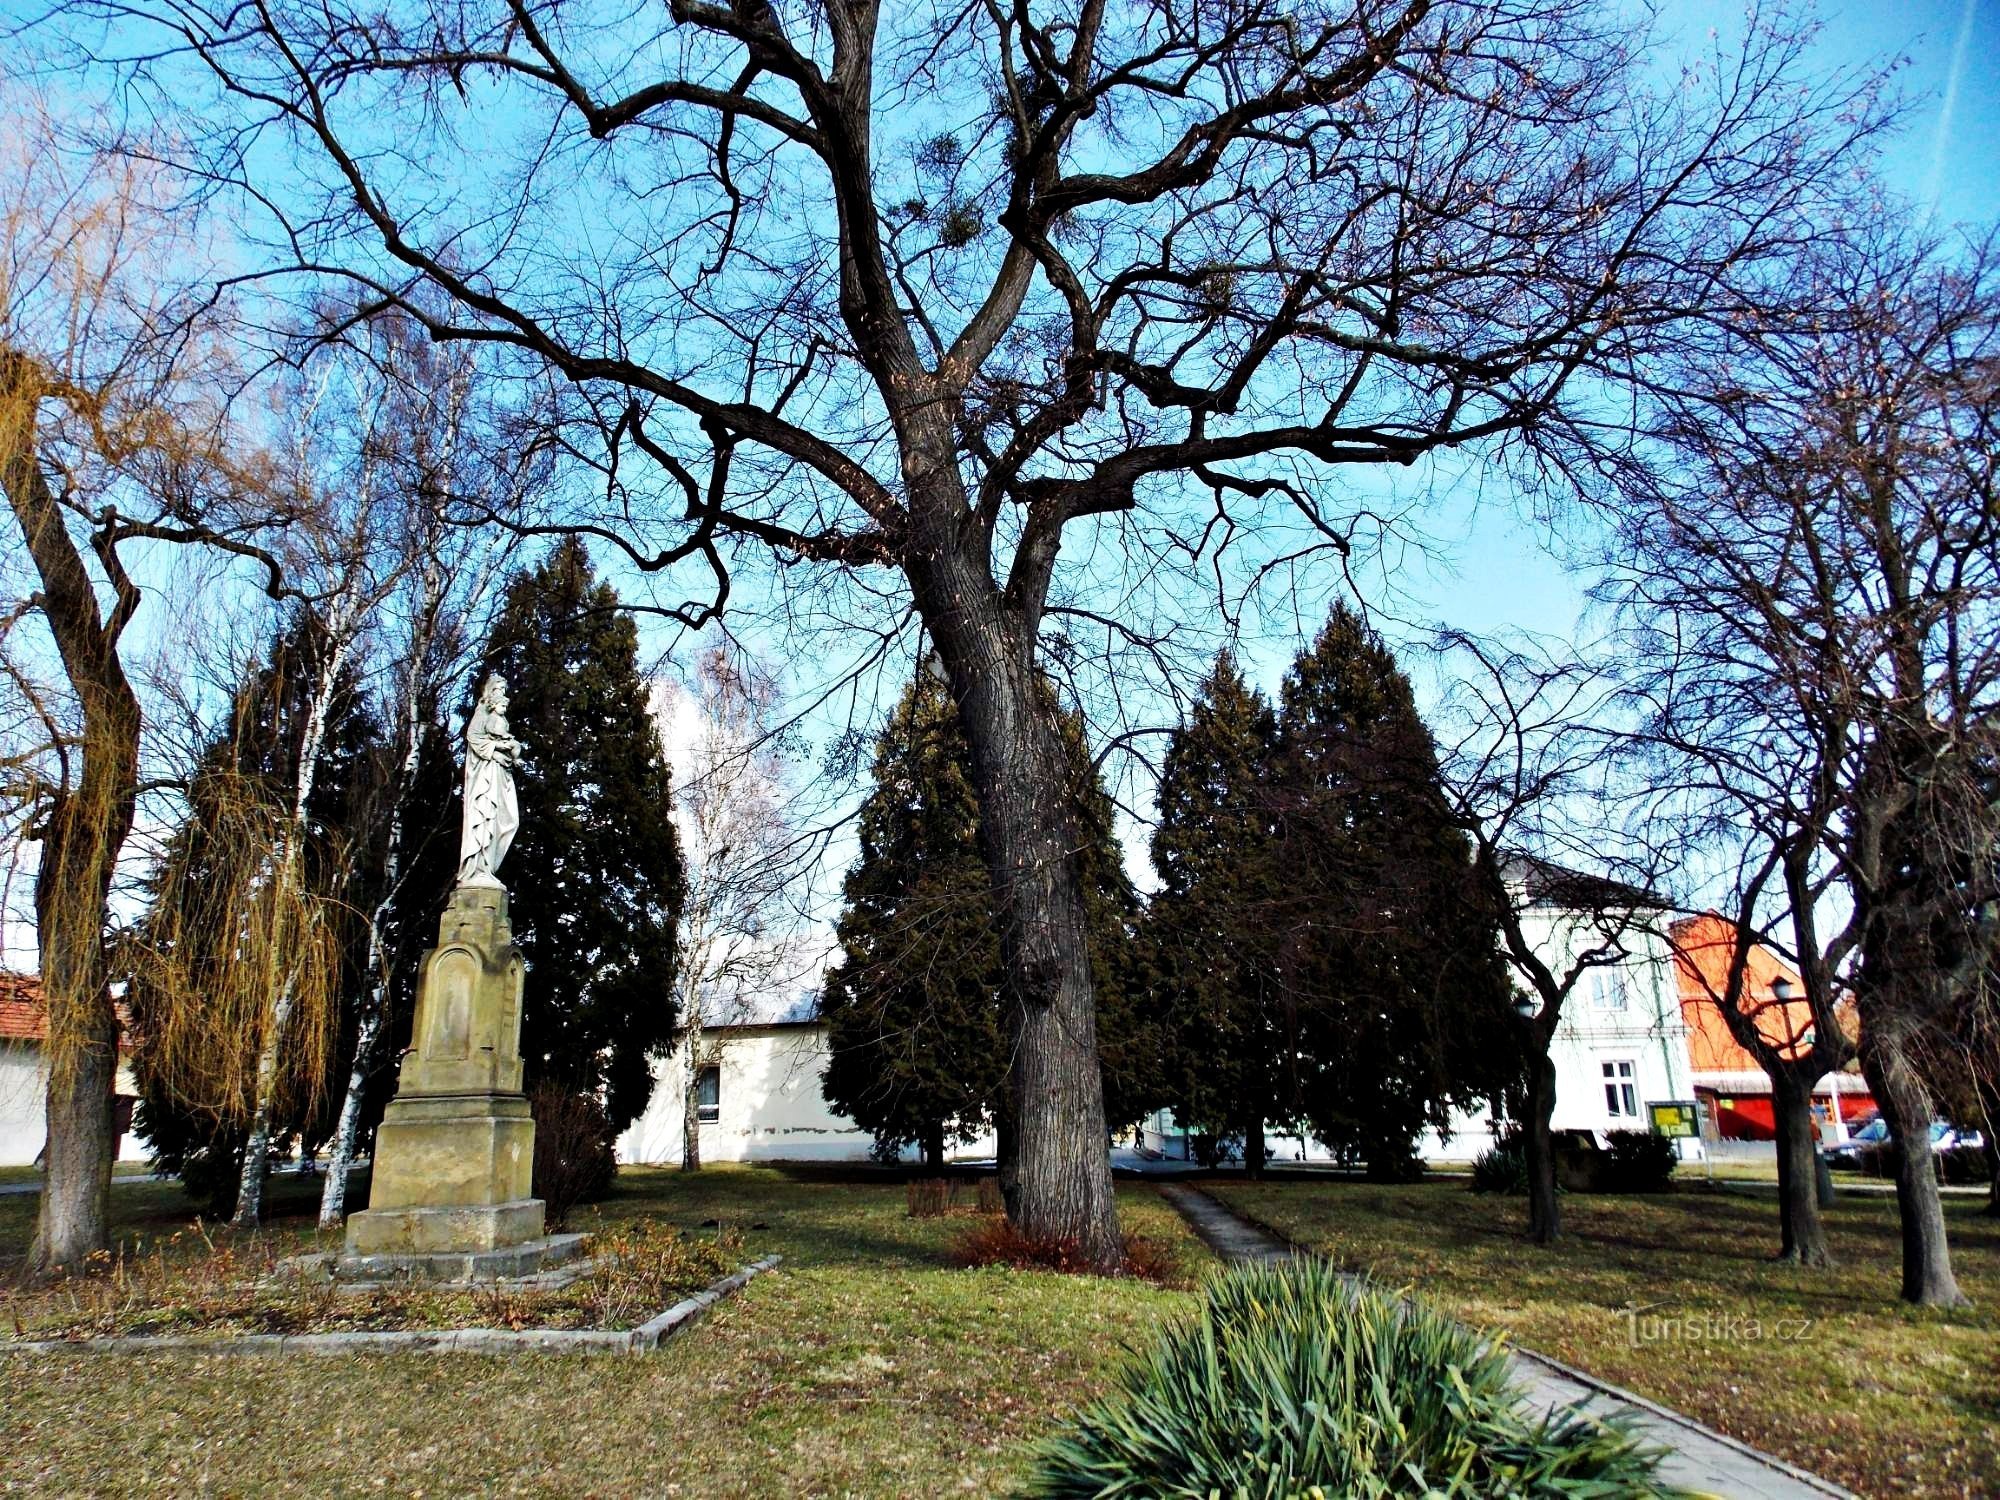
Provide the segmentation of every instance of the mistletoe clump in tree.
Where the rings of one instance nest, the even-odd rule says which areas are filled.
[[[949,1136],[969,1141],[990,1124],[1000,1132],[1002,1178],[1012,1184],[1015,1129],[1008,1110],[1010,1051],[1007,982],[967,744],[946,682],[927,668],[907,687],[876,744],[872,788],[860,812],[860,854],[845,883],[845,907],[837,927],[842,957],[828,973],[821,1004],[832,1052],[823,1085],[828,1102],[873,1133],[882,1152],[917,1142],[928,1165],[941,1165]],[[1153,1046],[1140,1032],[1130,996],[1131,940],[1137,904],[1114,833],[1112,805],[1091,764],[1079,716],[1058,711],[1069,772],[1066,794],[1076,832],[1072,847],[1088,900],[1092,970],[1101,995],[1100,1062],[1115,1118],[1136,1118],[1150,1103]]]
[[[1282,893],[1270,908],[1277,980],[1286,1008],[1296,1012],[1304,1071],[1297,1097],[1301,1116],[1316,1137],[1365,1159],[1371,1175],[1393,1178],[1417,1171],[1413,1144],[1425,1126],[1447,1127],[1450,1109],[1498,1097],[1519,1082],[1518,1046],[1510,1028],[1510,991],[1492,913],[1477,890],[1471,846],[1440,789],[1435,744],[1393,655],[1354,613],[1342,605],[1284,680],[1267,785],[1275,813],[1271,855],[1284,875]]]
[[[79,50],[176,122],[203,181],[240,187],[240,236],[308,285],[334,276],[409,310],[435,337],[509,349],[559,396],[562,444],[602,465],[611,494],[549,520],[626,548],[637,566],[701,577],[682,618],[706,624],[742,569],[813,595],[909,604],[935,641],[967,739],[1010,996],[1022,1231],[1072,1241],[1101,1269],[1122,1261],[1099,1080],[1087,894],[1070,849],[1060,722],[1037,701],[1051,612],[1102,621],[1106,672],[1148,616],[1185,619],[1188,594],[1232,577],[1262,588],[1354,543],[1363,529],[1334,473],[1481,445],[1541,476],[1600,476],[1631,436],[1605,421],[1667,350],[1699,344],[1739,307],[1768,322],[1818,311],[1787,304],[1770,269],[1797,251],[1879,118],[1863,79],[1818,86],[1800,73],[1804,38],[1755,24],[1732,54],[1664,70],[1628,8],[1536,0],[1333,4],[1073,0],[945,11],[844,0],[631,9],[391,0],[236,9],[68,0]]]
[[[530,978],[524,1001],[522,1048],[528,1086],[546,1081],[598,1099],[620,1130],[643,1111],[653,1086],[650,1060],[670,1047],[675,1032],[674,983],[684,871],[671,815],[670,779],[639,671],[637,626],[610,585],[596,579],[583,543],[566,538],[539,567],[513,577],[489,641],[484,668],[505,678],[510,696],[509,721],[524,750],[515,775],[521,822],[505,871],[515,932]]]

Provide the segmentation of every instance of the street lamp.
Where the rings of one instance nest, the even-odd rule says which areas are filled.
[[[1796,993],[1796,988],[1788,978],[1781,976],[1774,980],[1771,986],[1772,995],[1777,1002],[1782,1005],[1789,1004]]]

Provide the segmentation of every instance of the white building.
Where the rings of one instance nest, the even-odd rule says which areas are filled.
[[[1618,961],[1584,970],[1568,996],[1550,1046],[1557,1084],[1552,1126],[1555,1131],[1588,1130],[1601,1140],[1608,1131],[1650,1129],[1650,1104],[1693,1103],[1696,1099],[1689,1043],[1670,946],[1664,933],[1635,927],[1615,935]],[[1508,876],[1519,898],[1525,897],[1522,928],[1537,956],[1559,978],[1567,974],[1582,955],[1607,946],[1606,937],[1586,912],[1564,903],[1563,885],[1584,879],[1516,863]],[[1427,1160],[1469,1160],[1492,1144],[1493,1124],[1487,1116],[1456,1117],[1448,1141],[1429,1132],[1419,1146]],[[1683,1160],[1699,1160],[1700,1142],[1690,1139],[1677,1143]]]
[[[0,1166],[31,1165],[39,1160],[46,1144],[46,1073],[44,1062],[46,1015],[38,980],[30,976],[0,973]],[[122,1159],[127,1142],[137,1143],[129,1134],[130,1112],[137,1088],[122,1058],[117,1076],[119,1141],[116,1153]]]
[[[702,1067],[697,1092],[701,1155],[705,1162],[789,1160],[863,1160],[869,1158],[873,1136],[830,1108],[820,1086],[828,1055],[826,1029],[813,1013],[814,997],[706,1027],[703,1052],[714,1060]],[[622,1134],[617,1144],[618,1159],[623,1163],[678,1164],[682,1158],[687,1057],[684,1043],[654,1065],[655,1088],[646,1112]],[[991,1141],[964,1148],[966,1155],[992,1154]]]
[[[1588,1130],[1601,1141],[1608,1131],[1650,1129],[1649,1105],[1696,1101],[1688,1038],[1670,946],[1662,933],[1635,928],[1616,935],[1617,961],[1586,969],[1567,997],[1550,1049],[1558,1087],[1551,1128],[1558,1131]],[[1519,860],[1510,867],[1509,879],[1523,908],[1523,932],[1539,958],[1560,978],[1582,955],[1606,947],[1606,938],[1587,912],[1564,900],[1564,890],[1590,885],[1589,878]],[[1467,1162],[1492,1145],[1496,1125],[1490,1113],[1456,1113],[1447,1136],[1427,1130],[1418,1142],[1418,1153],[1429,1162]],[[1267,1158],[1273,1161],[1329,1161],[1332,1153],[1315,1139],[1268,1133]],[[1186,1155],[1186,1137],[1165,1111],[1148,1121],[1140,1139],[1147,1149],[1171,1157]],[[1683,1160],[1700,1160],[1701,1144],[1691,1139],[1676,1143]]]

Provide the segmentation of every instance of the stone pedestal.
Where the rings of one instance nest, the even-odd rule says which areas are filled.
[[[530,1274],[574,1253],[579,1236],[544,1237],[544,1204],[531,1196],[535,1128],[521,1085],[520,1031],[523,964],[511,938],[505,889],[493,882],[463,884],[455,889],[441,921],[439,945],[426,955],[419,982],[413,1046],[402,1062],[397,1095],[388,1107],[376,1139],[369,1210],[350,1216],[339,1274],[374,1279],[395,1275],[455,1280]]]

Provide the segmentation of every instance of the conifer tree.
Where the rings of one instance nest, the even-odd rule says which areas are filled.
[[[1169,1031],[1173,1102],[1184,1126],[1204,1135],[1243,1138],[1245,1165],[1253,1175],[1261,1171],[1266,1123],[1292,1115],[1296,1089],[1290,1058],[1297,1048],[1283,989],[1274,982],[1275,947],[1271,927],[1279,876],[1272,859],[1272,800],[1263,785],[1277,727],[1269,704],[1242,676],[1231,652],[1220,654],[1185,722],[1172,733],[1162,764],[1151,853],[1160,884],[1147,909],[1145,950],[1152,964],[1154,997]]]
[[[968,1141],[990,1125],[1005,1133],[1011,1031],[989,869],[985,861],[966,743],[950,693],[938,673],[921,668],[877,740],[871,791],[859,814],[860,853],[845,882],[845,906],[836,928],[842,956],[828,973],[821,1003],[831,1054],[822,1087],[830,1104],[870,1131],[885,1154],[917,1142],[930,1165],[940,1164],[949,1136]],[[1145,1036],[1131,997],[1132,940],[1138,905],[1115,838],[1113,804],[1094,773],[1079,717],[1061,711],[1060,730],[1072,771],[1071,815],[1090,921],[1093,972],[1100,993],[1099,1050],[1111,1120],[1137,1119],[1158,1093],[1155,1044]]]
[[[673,985],[684,871],[670,813],[670,778],[638,668],[637,626],[609,584],[596,579],[584,544],[570,537],[559,543],[540,567],[514,576],[492,631],[483,669],[503,675],[510,695],[509,722],[524,751],[516,776],[521,825],[504,870],[515,936],[527,967],[521,1047],[528,1086],[547,1081],[598,1098],[620,1130],[643,1111],[654,1084],[649,1061],[669,1048],[675,1025]]]
[[[1279,934],[1275,968],[1285,1004],[1297,1012],[1303,1067],[1297,1102],[1312,1133],[1337,1149],[1364,1157],[1372,1176],[1395,1178],[1415,1172],[1414,1141],[1426,1125],[1445,1126],[1451,1108],[1494,1097],[1516,1080],[1506,979],[1493,920],[1475,895],[1470,847],[1439,792],[1435,745],[1391,652],[1345,605],[1338,606],[1312,648],[1298,656],[1282,687],[1276,739],[1266,781],[1275,805],[1273,856],[1285,879],[1269,930]]]

